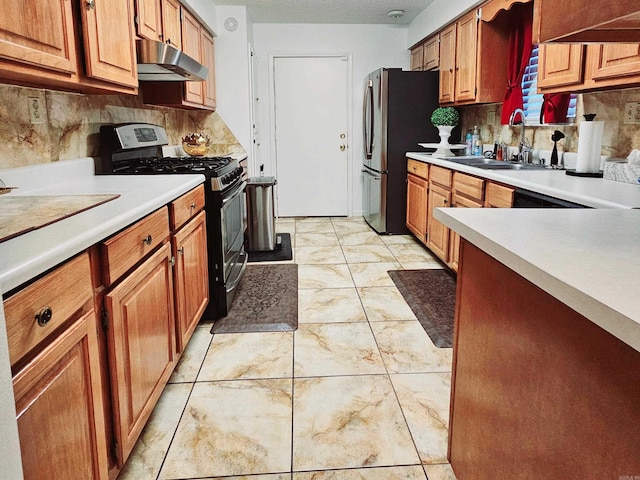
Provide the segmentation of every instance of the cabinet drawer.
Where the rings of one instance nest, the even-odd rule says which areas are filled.
[[[486,197],[485,207],[492,208],[510,208],[513,204],[514,189],[510,187],[505,186],[491,182],[487,182]]]
[[[10,359],[13,365],[75,314],[80,311],[84,312],[92,309],[92,287],[89,255],[85,253],[65,263],[40,279],[7,299],[4,303]]]
[[[483,202],[484,196],[484,180],[479,178],[467,175],[459,172],[455,172],[453,178],[453,188],[457,193],[479,202]]]
[[[428,179],[428,171],[429,167],[428,164],[411,159],[408,159],[407,167],[407,171],[415,175],[424,179]]]
[[[139,221],[113,237],[102,243],[103,281],[105,285],[110,285],[148,254],[165,241],[169,235],[169,225],[167,208],[163,207]]]
[[[452,171],[448,169],[432,165],[430,169],[430,181],[445,187],[450,188],[452,184]]]
[[[170,211],[170,223],[172,231],[176,231],[191,218],[197,214],[204,206],[204,186],[200,185],[172,202],[169,207]]]

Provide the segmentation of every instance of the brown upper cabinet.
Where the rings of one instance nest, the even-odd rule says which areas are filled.
[[[508,42],[509,10],[514,3],[528,3],[527,1],[501,0],[492,0],[481,7],[470,11],[440,31],[439,65],[440,73],[440,95],[439,100],[441,104],[455,104],[494,103],[501,102],[505,94],[508,58]]]
[[[588,45],[568,44],[544,44],[539,51],[539,60],[538,88],[541,93],[591,91],[613,88],[627,87],[640,85],[640,43],[617,44],[592,44]]]
[[[410,69],[413,71],[428,71],[438,69],[440,60],[440,34],[438,33],[411,49],[411,58]]]
[[[534,7],[534,43],[551,42],[596,43],[620,42],[625,43],[640,42],[640,8],[637,0],[618,0],[604,4],[595,4],[590,0],[564,0],[560,2],[556,0],[535,0]]]
[[[150,104],[167,106],[190,109],[198,109],[215,110],[216,105],[214,37],[208,31],[187,9],[182,9],[181,35],[183,52],[201,63],[209,69],[206,80],[202,82],[141,82],[144,102]]]
[[[141,37],[153,40],[162,40],[163,35],[162,10],[161,0],[135,0],[136,13],[135,20],[138,35]]]
[[[5,8],[0,20],[0,76],[12,83],[24,85],[79,91],[87,93],[101,92],[136,93],[138,84],[136,66],[133,0],[31,0],[27,15],[25,6]]]
[[[181,5],[178,0],[162,0],[162,18],[163,34],[162,39],[164,42],[177,48],[181,48],[182,44],[181,19]]]

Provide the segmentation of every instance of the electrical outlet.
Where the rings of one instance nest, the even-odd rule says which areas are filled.
[[[496,112],[494,111],[488,111],[487,114],[486,121],[488,125],[492,125],[495,124],[496,118]]]
[[[624,117],[623,124],[640,124],[640,102],[626,102],[624,109]]]
[[[28,97],[28,105],[30,117],[31,124],[41,124],[45,122],[45,113],[40,97]]]

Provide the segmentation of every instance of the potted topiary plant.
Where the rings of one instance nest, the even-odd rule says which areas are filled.
[[[438,107],[432,112],[431,119],[432,124],[438,128],[440,139],[440,143],[438,144],[438,148],[434,154],[446,156],[451,156],[455,155],[450,151],[451,146],[449,140],[453,128],[459,124],[459,113],[454,107]]]

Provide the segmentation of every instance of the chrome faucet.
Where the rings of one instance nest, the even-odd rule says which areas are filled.
[[[521,137],[518,150],[518,162],[525,162],[528,160],[530,147],[526,139],[525,134],[525,114],[523,110],[517,107],[512,113],[509,120],[509,126],[515,126],[514,121],[517,114],[519,113],[521,117]]]

